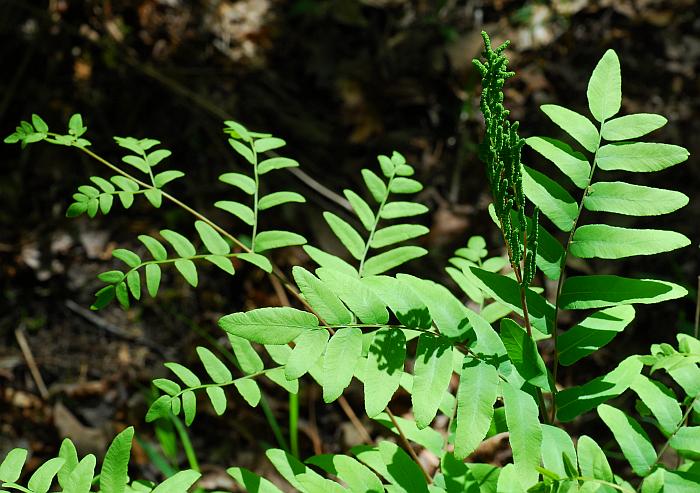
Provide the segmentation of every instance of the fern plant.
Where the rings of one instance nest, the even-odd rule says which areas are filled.
[[[76,147],[118,174],[110,179],[95,177],[76,194],[67,215],[110,213],[117,194],[125,208],[141,193],[155,208],[170,202],[193,215],[202,250],[177,231],[163,230],[159,236],[175,250],[171,257],[158,237],[138,237],[153,258],[144,262],[136,252],[120,249],[114,255],[128,267],[99,276],[107,285],[97,294],[96,310],[116,298],[124,308],[141,295],[141,271],[149,294],[156,297],[162,264],[172,263],[191,285],[197,285],[196,262],[206,260],[233,275],[232,257],[247,261],[278,277],[293,296],[291,306],[267,307],[224,315],[218,322],[230,341],[232,365],[204,346],[196,349],[207,379],[178,362],[165,363],[174,376],[152,381],[161,394],[146,413],[147,422],[180,415],[191,425],[205,396],[217,415],[226,412],[232,386],[251,407],[262,403],[258,379],[265,377],[294,396],[304,380],[321,387],[325,403],[340,399],[353,378],[363,384],[365,414],[396,437],[352,448],[348,454],[323,454],[301,461],[297,450],[270,449],[265,454],[283,478],[297,491],[312,493],[333,491],[372,492],[688,492],[700,489],[700,424],[700,340],[679,334],[677,349],[667,344],[654,345],[649,355],[627,357],[612,371],[575,387],[560,388],[559,366],[571,366],[599,350],[634,322],[636,306],[682,298],[688,291],[670,281],[603,275],[567,275],[569,257],[606,260],[667,252],[687,246],[691,240],[673,231],[580,223],[584,212],[646,216],[669,214],[689,203],[680,192],[613,181],[598,181],[599,172],[655,172],[688,160],[687,150],[675,145],[635,141],[666,124],[663,116],[646,114],[621,115],[621,77],[618,56],[610,49],[597,64],[588,83],[587,101],[593,119],[550,103],[541,110],[574,141],[575,147],[547,136],[522,139],[504,104],[503,86],[514,73],[507,70],[506,43],[494,49],[485,33],[483,60],[474,60],[484,82],[480,105],[487,129],[480,150],[494,200],[489,212],[501,235],[506,257],[489,257],[483,237],[473,237],[455,254],[446,270],[462,292],[459,296],[437,282],[396,271],[404,264],[428,253],[423,247],[408,244],[429,231],[417,218],[428,209],[406,197],[422,189],[412,167],[399,152],[377,158],[380,172],[361,170],[368,193],[344,190],[356,217],[348,219],[328,210],[323,217],[347,252],[341,255],[305,244],[305,239],[293,232],[261,230],[259,213],[278,205],[305,201],[300,194],[284,191],[261,195],[260,180],[269,171],[299,165],[295,160],[276,156],[260,160],[259,155],[281,147],[285,142],[268,134],[252,132],[233,120],[224,123],[229,142],[251,173],[229,172],[220,178],[246,197],[215,203],[251,228],[249,244],[162,189],[167,182],[182,176],[176,169],[155,174],[152,168],[170,155],[152,139],[119,138],[117,143],[131,152],[122,161],[148,177],[142,180],[90,151],[81,117],[71,117],[68,135],[54,134],[36,114],[5,141],[25,145],[41,141]],[[47,491],[55,474],[63,492],[90,492],[95,459],[78,459],[64,454],[40,467],[26,488],[17,483],[26,452],[15,450],[0,465],[2,488],[33,492]],[[119,434],[106,458],[99,481],[100,491],[184,491],[197,480],[197,472],[181,471],[159,486],[129,482],[124,473],[132,431]],[[588,435],[572,436],[562,425],[594,410],[611,431],[632,473],[614,472],[602,447]],[[507,431],[513,462],[502,467],[466,461],[488,438]],[[272,248],[301,245],[318,268],[293,267],[290,279],[263,254]],[[246,469],[234,467],[227,472],[248,492],[279,492],[278,486]],[[553,164],[566,178],[522,164],[524,144]],[[637,420],[610,404],[630,389],[638,397]],[[395,416],[390,407],[398,390],[411,394],[411,416]],[[422,465],[414,448],[421,447],[440,460],[436,471]],[[542,275],[558,284],[552,294],[536,286]],[[450,423],[443,433],[432,427],[439,413]],[[572,310],[573,327],[560,327],[563,310]],[[644,427],[664,438],[657,450]],[[678,455],[676,467],[663,459],[670,450]]]

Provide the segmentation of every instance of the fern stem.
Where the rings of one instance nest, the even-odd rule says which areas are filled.
[[[696,307],[694,325],[694,336],[697,340],[699,334],[700,326],[700,276],[698,276],[697,296],[696,301]]]
[[[258,226],[259,200],[259,185],[258,164],[257,153],[255,149],[255,145],[251,143],[251,150],[253,154],[254,160],[253,167],[255,184],[254,197],[254,218],[252,234],[251,245],[251,249],[254,253]]]
[[[291,451],[291,454],[298,459],[300,458],[298,442],[298,421],[299,407],[298,394],[292,393],[290,391],[288,404],[289,406],[289,439]]]
[[[267,420],[271,428],[277,442],[280,447],[285,451],[290,452],[289,446],[288,446],[277,420],[273,413],[265,395],[261,395],[260,405]]]
[[[558,330],[558,319],[560,311],[560,297],[564,283],[566,266],[568,260],[570,249],[574,234],[584,206],[584,200],[588,193],[593,176],[597,166],[597,158],[602,138],[602,130],[605,122],[603,121],[600,126],[598,134],[598,141],[594,155],[587,183],[578,206],[578,210],[576,215],[564,248],[564,255],[561,262],[556,292],[554,320],[552,332],[552,338],[554,347],[553,376],[553,389],[551,419],[552,423],[555,420],[557,407],[556,402],[558,369],[559,365]]]
[[[692,412],[695,404],[700,398],[700,394],[697,394],[689,404],[684,414],[674,430],[667,438],[664,444],[657,454],[656,458],[654,462],[651,467],[653,467],[660,462],[663,455],[670,445],[671,440],[675,437],[682,427],[684,427]],[[638,492],[642,484],[640,482],[640,486],[637,490]]]
[[[391,411],[388,406],[385,409],[385,410],[397,431],[401,440],[401,441],[414,461],[420,469],[426,480],[429,485],[433,482],[431,477],[424,468],[415,451],[411,445],[408,439],[399,425],[394,415]]]
[[[185,452],[186,457],[190,468],[196,471],[200,471],[200,467],[193,446],[186,428],[183,425],[180,419],[176,415],[171,415],[171,420],[177,432]]]

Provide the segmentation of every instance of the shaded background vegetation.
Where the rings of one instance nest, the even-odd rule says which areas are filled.
[[[616,364],[626,353],[647,351],[650,342],[671,341],[678,330],[688,330],[693,321],[700,211],[698,202],[700,135],[700,4],[692,0],[559,0],[551,2],[386,0],[168,0],[42,1],[0,0],[0,134],[10,134],[18,121],[38,112],[51,126],[62,127],[73,112],[81,112],[96,151],[118,161],[120,153],[111,136],[155,137],[174,153],[168,165],[186,172],[189,178],[173,188],[177,196],[227,222],[210,207],[228,191],[215,180],[220,173],[241,167],[220,132],[221,120],[231,116],[253,129],[270,131],[288,140],[288,155],[299,160],[306,175],[279,173],[270,186],[297,190],[307,196],[312,205],[287,207],[266,225],[289,224],[316,245],[336,248],[320,219],[320,209],[343,212],[344,202],[324,192],[361,187],[359,169],[376,164],[375,154],[399,150],[415,165],[426,188],[417,198],[432,208],[425,222],[432,230],[423,242],[431,256],[409,267],[422,276],[447,282],[443,269],[448,255],[472,234],[483,234],[496,254],[501,246],[486,212],[489,194],[475,150],[482,131],[478,105],[479,86],[471,61],[481,50],[480,30],[485,29],[497,40],[512,39],[511,65],[519,75],[508,84],[507,102],[515,119],[523,120],[522,135],[556,135],[557,130],[537,108],[552,101],[586,113],[585,92],[588,75],[606,48],[615,48],[622,59],[624,112],[658,112],[668,117],[670,123],[656,134],[657,140],[686,146],[692,154],[688,163],[638,181],[680,190],[691,197],[691,204],[662,224],[692,238],[694,246],[649,262],[642,258],[623,263],[579,263],[573,268],[639,276],[651,271],[688,287],[692,295],[677,304],[640,309],[636,324],[591,361],[562,374],[564,385],[580,383]],[[83,313],[98,285],[95,275],[111,266],[110,251],[118,245],[134,248],[136,235],[168,227],[192,232],[191,218],[168,206],[156,212],[142,203],[124,213],[119,207],[107,218],[68,220],[63,216],[74,188],[105,170],[76,152],[39,144],[21,153],[18,146],[0,146],[0,456],[12,446],[29,446],[39,457],[54,453],[61,438],[69,433],[84,450],[99,449],[125,423],[140,422],[147,404],[148,380],[161,371],[164,359],[189,361],[195,345],[220,336],[214,322],[223,313],[281,303],[272,285],[257,271],[242,269],[233,280],[207,269],[196,292],[176,279],[166,282],[157,303],[148,299],[126,313],[113,306],[90,318]],[[219,466],[233,463],[259,468],[261,447],[275,442],[261,414],[237,402],[223,421],[201,415],[196,424],[196,445],[213,484],[221,480]],[[358,442],[357,433],[337,406],[324,406],[308,385],[302,396],[303,450],[310,455],[321,440],[325,451],[336,451]],[[39,391],[18,343],[26,340],[48,391]],[[282,267],[308,261],[299,249],[289,249],[276,256]],[[271,391],[272,411],[284,419],[286,398]],[[143,426],[144,447],[137,461],[151,474],[146,454],[151,429]],[[546,170],[547,163],[526,152],[524,161]],[[507,460],[498,449],[486,460]],[[634,224],[659,227],[654,218]],[[218,427],[230,430],[222,442]]]

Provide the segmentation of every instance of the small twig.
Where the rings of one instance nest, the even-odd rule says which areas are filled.
[[[433,480],[424,468],[417,455],[406,436],[403,432],[398,423],[394,415],[393,415],[388,406],[384,409],[390,418],[398,433],[401,440],[408,452],[419,467],[429,485]]]
[[[38,367],[32,353],[22,327],[21,326],[15,330],[15,336],[28,366],[33,379],[41,396],[44,400],[48,400],[49,394]]]
[[[349,404],[345,397],[341,395],[338,399],[338,403],[339,403],[343,411],[350,420],[353,425],[358,432],[366,443],[371,443],[371,437],[366,429],[357,416],[352,408]]]
[[[281,306],[291,306],[289,298],[281,282],[277,277],[273,276],[269,276],[271,283],[276,294],[279,299]]]
[[[697,340],[699,334],[700,324],[700,276],[698,276],[698,286],[697,290],[696,309],[695,313],[694,332],[694,336]]]
[[[167,357],[161,347],[150,341],[127,334],[122,329],[98,316],[93,312],[84,308],[72,300],[66,300],[65,305],[68,309],[90,322],[100,329],[110,334],[123,340],[144,346],[158,353],[163,357]]]

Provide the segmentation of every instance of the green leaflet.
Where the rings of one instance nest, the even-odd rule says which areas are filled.
[[[457,397],[457,407],[454,454],[460,460],[465,458],[472,453],[485,437],[490,425],[494,411],[493,407],[499,392],[499,378],[496,368],[484,362],[474,359],[465,359],[461,374]]]
[[[448,267],[445,269],[448,274],[472,301],[481,305],[484,301],[484,296],[479,288],[468,278],[466,274],[471,274],[471,271],[466,270],[464,271],[459,270],[452,267]]]
[[[155,260],[161,261],[167,259],[167,252],[165,248],[159,241],[152,237],[145,235],[139,235],[138,238],[146,247]]]
[[[567,191],[556,182],[545,175],[537,171],[526,166],[523,166],[523,188],[527,198],[531,201],[561,230],[567,232],[571,230],[578,215],[578,206],[576,202]]]
[[[688,151],[682,147],[669,144],[638,142],[629,143],[609,144],[599,148],[596,160],[598,167],[604,170],[619,170],[637,172],[652,172],[662,170],[685,161],[689,155]]]
[[[240,189],[245,193],[249,195],[253,195],[255,193],[256,187],[254,179],[246,175],[239,173],[225,173],[219,176],[219,180],[223,182],[236,187]]]
[[[204,347],[200,346],[195,349],[207,373],[215,383],[222,384],[229,382],[234,378],[229,370],[211,351]]]
[[[124,493],[126,485],[128,481],[128,465],[130,457],[131,446],[134,433],[134,427],[128,427],[116,436],[109,447],[105,456],[100,475],[100,489],[101,493]]]
[[[327,253],[317,248],[310,245],[304,245],[302,248],[314,261],[322,267],[337,271],[343,274],[353,277],[359,277],[356,269],[351,265],[338,257]]]
[[[310,457],[306,462],[317,466],[329,473],[337,476],[347,484],[349,489],[353,493],[384,493],[384,487],[379,479],[369,468],[353,458],[345,455],[325,454]]]
[[[228,338],[241,370],[246,374],[256,373],[263,370],[264,366],[262,360],[249,341],[241,337],[228,333]]]
[[[273,249],[291,246],[302,245],[306,243],[306,239],[302,236],[298,234],[286,231],[270,230],[258,233],[254,240],[255,249],[253,250],[257,253]]]
[[[219,233],[209,224],[203,221],[195,221],[195,227],[203,242],[208,251],[215,255],[226,255],[230,252],[230,248],[228,244]]]
[[[366,414],[371,418],[376,416],[386,408],[399,385],[406,355],[406,337],[401,329],[383,328],[376,331],[365,362],[364,373],[364,389]]]
[[[499,473],[496,488],[496,492],[513,493],[526,493],[526,488],[523,487],[516,470],[514,464],[510,463],[502,467]]]
[[[223,122],[226,127],[222,130],[226,133],[230,135],[235,139],[240,139],[246,141],[251,141],[251,136],[247,129],[241,124],[235,121],[231,120],[227,120]]]
[[[591,211],[609,212],[634,216],[651,216],[665,214],[675,211],[687,205],[689,200],[687,196],[677,191],[641,186],[622,182],[598,182],[591,185],[583,203],[585,208]]]
[[[49,490],[54,478],[65,462],[63,458],[57,457],[47,461],[38,468],[32,475],[29,480],[27,485],[29,489],[36,493],[45,493]]]
[[[70,475],[78,464],[78,458],[75,446],[70,439],[67,438],[62,441],[59,451],[59,457],[64,459],[64,464],[57,474],[59,484],[65,489]]]
[[[187,493],[188,489],[202,476],[199,472],[192,470],[185,470],[177,473],[173,476],[167,479],[150,492],[152,493]]]
[[[560,335],[558,340],[559,360],[560,364],[568,366],[606,345],[634,319],[635,311],[633,307],[628,305],[621,305],[596,312],[575,326]]]
[[[255,253],[241,253],[237,255],[237,258],[243,260],[256,266],[268,273],[272,273],[272,266],[269,260],[265,256]]]
[[[383,180],[373,172],[368,169],[362,169],[361,173],[367,187],[374,199],[378,203],[382,203],[387,195],[388,192]]]
[[[416,297],[420,299],[428,308],[430,316],[442,334],[452,339],[463,340],[469,331],[470,327],[468,316],[469,310],[443,286],[433,282],[404,274],[398,274],[397,279],[411,289]]]
[[[362,347],[362,333],[360,329],[355,327],[351,327],[338,330],[331,338],[327,345],[323,365],[323,378],[322,385],[324,402],[328,403],[337,399],[349,384],[353,376],[357,363],[361,357]]]
[[[27,450],[18,448],[14,448],[5,457],[3,461],[0,465],[0,481],[11,483],[15,482],[19,479],[23,465],[24,465],[27,455]]]
[[[245,223],[251,226],[255,223],[255,215],[253,210],[249,207],[243,204],[233,201],[218,201],[213,205],[216,207],[226,211],[237,217]]]
[[[235,275],[235,270],[231,261],[231,259],[225,256],[215,255],[210,255],[205,257],[205,260],[215,265],[224,271],[231,275]]]
[[[293,394],[297,394],[299,390],[299,383],[297,379],[288,379],[285,374],[285,370],[282,368],[276,368],[267,372],[265,375],[268,379],[280,386],[288,392]]]
[[[619,117],[612,120],[606,121],[601,134],[604,139],[610,141],[619,141],[623,140],[636,139],[662,127],[667,123],[667,119],[661,115],[644,113],[638,113]]]
[[[383,301],[368,287],[363,284],[360,279],[346,275],[328,268],[323,267],[316,270],[316,273],[320,278],[350,309],[363,323],[370,324],[386,324],[389,319],[389,314]]]
[[[621,411],[605,404],[601,404],[597,409],[600,417],[612,432],[622,451],[635,473],[641,476],[647,476],[656,462],[656,452],[648,436],[636,420],[626,415]]]
[[[300,166],[296,160],[284,157],[275,157],[263,161],[259,163],[257,168],[258,172],[258,175],[263,175],[273,170],[296,167]]]
[[[577,444],[578,460],[580,470],[583,477],[593,478],[608,482],[614,482],[613,474],[604,452],[596,442],[586,435],[582,435],[578,440]],[[601,493],[614,493],[616,490],[608,486],[602,486],[597,490]]]
[[[369,288],[387,304],[400,322],[410,328],[419,328],[426,329],[430,328],[433,322],[427,306],[423,302],[410,286],[406,283],[392,277],[386,276],[370,276],[362,279],[362,284]]]
[[[184,415],[186,425],[189,426],[192,424],[196,415],[196,405],[197,407],[196,397],[193,391],[189,390],[185,390],[181,396],[182,404],[182,408]]]
[[[289,307],[270,307],[257,309],[247,312],[241,312],[227,315],[219,319],[219,326],[225,331],[253,342],[264,344],[286,344],[292,341],[303,331],[317,327],[319,322],[315,315],[307,312]]]
[[[687,290],[681,286],[665,281],[646,279],[636,279],[607,275],[594,275],[590,276],[575,276],[566,279],[559,299],[560,307],[564,309],[578,309],[601,308],[613,306],[639,303],[644,304],[651,304],[683,297],[687,295]]]
[[[240,142],[236,140],[232,139],[227,139],[232,148],[240,155],[245,158],[248,163],[255,165],[256,163],[256,158],[252,152],[251,148]]]
[[[648,229],[638,229],[624,228],[601,224],[594,224],[577,227],[570,245],[570,250],[572,254],[580,258],[593,258],[616,259],[639,255],[651,255],[670,251],[684,247],[690,244],[690,240],[682,234],[671,231]]]
[[[598,131],[591,121],[582,115],[566,108],[556,105],[551,104],[541,105],[541,110],[556,124],[583,146],[587,151],[594,152],[598,149],[599,141],[599,136]]]
[[[197,387],[201,385],[201,381],[199,379],[195,374],[185,367],[177,363],[171,362],[163,364],[179,377],[187,387]]]
[[[426,213],[428,209],[425,205],[417,203],[397,201],[385,204],[380,213],[381,218],[386,219],[394,219],[406,217],[412,217]]]
[[[558,406],[557,417],[561,422],[567,422],[586,412],[591,410],[600,404],[623,393],[635,380],[640,373],[643,365],[637,356],[630,356],[621,362],[616,368],[606,375],[594,379],[581,386],[564,389],[558,393],[556,397]]]
[[[438,410],[443,394],[448,387],[453,372],[452,365],[453,356],[452,345],[447,337],[435,336],[424,333],[420,335],[416,352],[416,357],[413,371],[414,377],[412,396],[413,412],[417,426],[420,430],[430,425]]]
[[[630,387],[639,397],[642,402],[646,405],[656,419],[662,432],[667,436],[671,435],[677,428],[682,419],[682,411],[675,396],[671,390],[660,383],[652,380],[640,373],[632,383]]]
[[[289,203],[305,203],[306,201],[304,197],[298,193],[285,191],[275,192],[261,197],[258,203],[259,210],[264,210],[284,204]]]
[[[355,259],[359,260],[363,258],[365,244],[362,238],[356,230],[348,223],[331,212],[324,212],[323,216],[333,232],[340,241]]]
[[[389,190],[391,193],[404,194],[411,194],[416,193],[422,190],[423,188],[422,184],[416,180],[408,178],[401,177],[397,177],[392,180]]]
[[[397,248],[384,252],[369,258],[364,262],[363,269],[365,275],[378,275],[395,268],[409,261],[426,255],[428,251],[422,247],[412,246],[402,246]]]
[[[367,231],[369,231],[374,227],[375,217],[368,203],[352,190],[346,189],[343,192],[345,196],[350,203],[354,211]]]
[[[472,266],[470,270],[481,283],[480,287],[492,297],[510,307],[517,313],[523,315],[520,298],[520,286],[515,280],[508,277],[493,273]],[[528,288],[526,291],[526,297],[531,323],[533,327],[543,334],[547,334],[551,333],[551,327],[553,323],[554,315],[554,307],[541,296]]]
[[[89,493],[94,474],[94,470],[96,463],[96,459],[94,455],[90,454],[86,456],[77,464],[68,477],[64,486],[64,493]]]
[[[681,426],[678,430],[671,438],[670,442],[670,446],[680,453],[683,456],[688,457],[696,461],[700,455],[700,426]]]
[[[538,481],[539,474],[535,468],[540,464],[540,453],[543,436],[539,418],[539,412],[537,404],[530,395],[507,382],[501,382],[504,403],[507,423],[510,434],[510,443],[513,454],[514,467],[520,483],[524,488],[528,488]]]
[[[610,118],[619,112],[621,104],[621,73],[619,60],[615,51],[609,49],[605,53],[594,69],[589,81],[587,89],[587,96],[589,108],[591,112],[598,122],[602,122]]]
[[[266,138],[262,138],[255,141],[253,146],[256,152],[262,153],[282,147],[286,145],[286,142],[282,139],[274,137],[268,137]]]
[[[566,431],[554,426],[543,424],[542,429],[543,438],[541,448],[542,461],[545,468],[556,473],[563,478],[568,477],[567,468],[564,462],[563,455],[567,456],[569,461],[573,464],[577,464],[577,458],[572,439]]]
[[[127,264],[131,268],[136,268],[141,264],[141,260],[139,256],[133,252],[129,250],[125,249],[115,249],[112,253],[113,257],[118,259],[122,261]]]
[[[324,329],[314,329],[303,332],[294,340],[295,346],[289,357],[285,366],[285,375],[288,380],[292,380],[297,379],[304,375],[319,359],[322,356],[329,338],[329,332]]]
[[[198,278],[195,264],[190,260],[178,260],[174,262],[175,267],[190,285],[197,287],[198,282]]]
[[[376,471],[394,486],[390,491],[397,493],[428,493],[426,482],[418,466],[403,449],[391,442],[381,441],[376,447],[366,446],[353,447],[352,451],[359,460]]]
[[[190,257],[196,255],[196,249],[189,240],[182,235],[174,231],[168,230],[160,230],[161,236],[170,243],[178,255],[182,257]]]
[[[129,273],[126,278],[128,287],[131,292],[133,297],[137,300],[140,299],[140,276],[138,271],[134,270]]]
[[[303,295],[307,301],[324,321],[332,325],[342,325],[351,323],[353,319],[352,314],[339,299],[324,283],[311,273],[302,267],[296,265],[292,270],[294,279]]]
[[[662,468],[656,468],[654,472],[644,478],[641,489],[641,493],[661,493],[665,492],[680,493],[696,493],[700,476],[695,473],[677,470],[672,472]]]
[[[430,231],[428,228],[422,225],[414,224],[396,224],[377,230],[374,235],[370,244],[371,248],[380,248],[415,238],[426,234]]]
[[[551,391],[548,371],[539,353],[536,343],[532,338],[528,336],[527,332],[511,319],[502,319],[500,327],[501,338],[508,354],[509,358],[520,375],[528,382],[547,391]]]
[[[261,397],[261,393],[260,389],[258,385],[254,380],[250,379],[239,379],[234,382],[234,386],[246,402],[252,407],[257,407],[260,401]]]
[[[275,485],[266,479],[259,476],[247,469],[238,467],[234,467],[227,469],[227,473],[234,478],[234,480],[246,490],[251,493],[283,493]]]
[[[175,396],[177,394],[181,391],[181,387],[175,382],[168,379],[163,378],[159,378],[152,381],[153,385],[166,393],[171,396]]]

